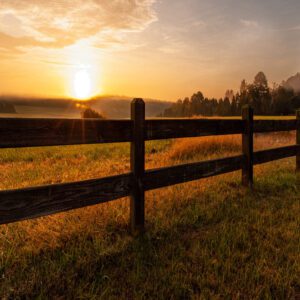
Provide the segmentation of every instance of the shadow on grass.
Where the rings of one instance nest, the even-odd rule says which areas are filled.
[[[287,298],[292,297],[296,288],[300,286],[299,223],[299,191],[296,186],[295,176],[289,172],[279,173],[274,172],[272,176],[264,177],[257,181],[253,193],[241,188],[238,180],[218,182],[209,189],[170,206],[160,206],[168,222],[158,219],[154,210],[149,212],[146,234],[135,239],[128,235],[127,224],[112,221],[106,225],[106,236],[89,234],[85,235],[75,233],[68,236],[62,236],[60,247],[42,250],[38,253],[19,253],[15,259],[2,270],[3,277],[0,281],[0,294],[9,299],[24,298],[95,299],[188,299],[200,297],[207,298]]]

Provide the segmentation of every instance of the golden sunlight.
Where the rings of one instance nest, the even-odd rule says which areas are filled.
[[[95,49],[89,45],[88,41],[81,41],[72,46],[65,48],[63,52],[64,60],[67,62],[64,74],[67,80],[66,89],[66,94],[74,98],[81,100],[85,100],[91,98],[91,97],[101,93],[102,90],[101,85],[101,76],[100,72],[102,64],[102,56],[95,52]]]
[[[73,83],[73,95],[75,98],[83,100],[88,98],[92,96],[91,85],[91,77],[87,70],[82,69],[75,72],[77,73],[74,74]]]

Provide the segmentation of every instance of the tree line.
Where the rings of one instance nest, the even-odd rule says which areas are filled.
[[[227,90],[224,97],[220,99],[210,98],[212,99],[207,98],[200,92],[193,94],[190,98],[180,99],[170,107],[164,110],[160,117],[181,117],[204,116],[237,116],[241,114],[241,110],[244,105],[249,104],[252,106],[256,115],[287,115],[294,114],[296,109],[300,108],[300,93],[289,87],[284,82],[280,85],[274,84],[272,88],[269,87],[267,77],[263,72],[259,72],[255,77],[253,83],[248,84],[244,79],[241,83],[239,92],[236,93],[232,90]]]

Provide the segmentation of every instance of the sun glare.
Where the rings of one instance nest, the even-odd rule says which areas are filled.
[[[91,97],[91,92],[92,94],[91,87],[91,79],[90,75],[87,71],[87,70],[82,69],[75,72],[77,73],[74,74],[73,85],[73,93],[75,98],[83,100],[88,98]]]

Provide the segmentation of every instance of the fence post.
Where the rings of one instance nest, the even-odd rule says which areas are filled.
[[[133,235],[138,235],[144,231],[144,220],[145,216],[144,198],[145,194],[142,180],[144,175],[145,169],[145,102],[141,99],[134,99],[131,104],[131,119],[133,122],[133,132],[131,146],[131,171],[133,174],[133,185],[131,193],[130,206],[130,220],[131,230]]]
[[[242,108],[242,118],[245,122],[245,127],[244,132],[242,136],[242,149],[244,157],[244,161],[242,169],[242,183],[244,186],[252,188],[253,184],[253,109],[248,105],[247,105]]]
[[[296,113],[297,126],[296,135],[296,144],[298,147],[296,155],[296,168],[297,180],[299,184],[300,182],[300,110],[297,110]]]

